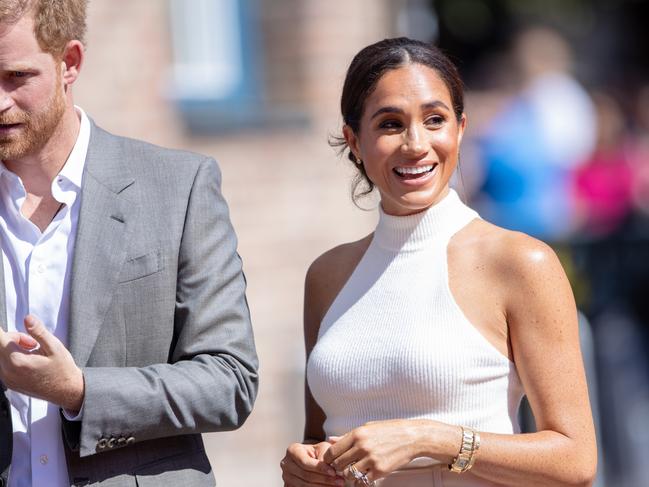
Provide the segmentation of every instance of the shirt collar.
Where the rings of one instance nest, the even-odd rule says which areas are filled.
[[[18,176],[6,168],[5,164],[1,159],[0,162],[0,177],[5,177],[9,179],[9,181],[16,182],[14,181],[19,181],[19,180]]]
[[[88,118],[84,111],[79,107],[75,106],[76,111],[80,118],[80,130],[75,144],[66,162],[56,178],[60,179],[62,177],[74,184],[77,189],[81,189],[83,171],[87,154],[90,137],[90,123]]]

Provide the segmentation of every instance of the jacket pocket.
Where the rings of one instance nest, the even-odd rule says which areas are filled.
[[[122,283],[131,281],[142,278],[160,271],[163,267],[162,251],[159,248],[157,249],[137,257],[127,259],[123,265],[119,277],[119,282]]]

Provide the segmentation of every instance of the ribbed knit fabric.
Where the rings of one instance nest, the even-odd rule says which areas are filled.
[[[324,317],[319,330],[319,338],[307,363],[307,379],[313,396],[326,414],[324,429],[327,435],[340,435],[369,421],[402,418],[427,418],[475,428],[481,431],[504,433],[518,432],[517,412],[523,391],[514,364],[491,344],[467,319],[453,297],[448,284],[447,247],[452,236],[479,215],[463,204],[452,189],[443,200],[424,212],[404,217],[389,216],[381,211],[377,228],[366,252]]]

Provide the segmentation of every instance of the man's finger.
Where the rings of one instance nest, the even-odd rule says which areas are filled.
[[[10,343],[14,343],[24,350],[32,350],[38,346],[38,342],[33,338],[29,335],[19,332],[4,332],[0,337],[0,347],[6,348]]]
[[[39,343],[41,352],[46,355],[51,355],[56,346],[57,339],[46,329],[42,321],[34,315],[27,315],[24,320],[25,330]]]
[[[10,340],[8,337],[8,332],[6,332],[1,326],[0,328],[0,347],[4,347]]]
[[[34,349],[38,347],[39,343],[35,339],[29,335],[22,333],[17,333],[16,342],[20,347],[24,349],[29,351]]]
[[[29,335],[21,332],[15,332],[5,332],[4,335],[5,344],[9,344],[11,342],[17,344],[21,348],[25,350],[32,350],[38,346],[38,342],[33,338]]]

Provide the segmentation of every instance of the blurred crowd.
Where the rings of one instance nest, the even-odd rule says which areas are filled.
[[[486,89],[469,91],[470,136],[463,151],[457,185],[485,218],[504,227],[525,232],[550,243],[560,256],[572,282],[582,315],[582,339],[594,410],[598,424],[601,450],[599,485],[624,486],[647,485],[649,467],[638,452],[649,449],[649,361],[647,357],[649,309],[645,295],[649,285],[649,82],[621,91],[587,86],[574,75],[575,60],[569,44],[556,30],[534,25],[518,32],[505,56],[491,59],[482,74],[492,80]]]
[[[558,33],[544,27],[532,27],[520,33],[513,43],[509,76],[499,72],[498,77],[507,79],[509,83],[486,92],[469,93],[469,113],[473,120],[477,110],[477,124],[472,124],[470,184],[465,188],[487,218],[503,226],[523,231],[554,243],[597,241],[623,231],[635,216],[649,214],[649,83],[623,95],[625,99],[601,89],[588,90],[577,81],[571,71],[572,57],[569,46]],[[501,69],[502,65],[494,65],[493,69]]]

